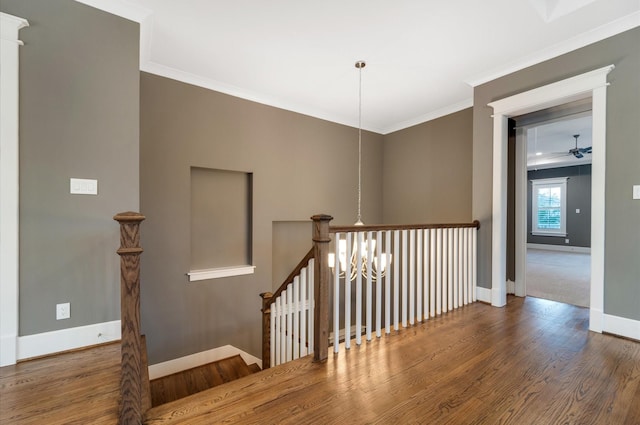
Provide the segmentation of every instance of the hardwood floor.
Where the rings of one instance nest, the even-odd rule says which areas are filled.
[[[0,368],[0,424],[113,424],[117,423],[120,371],[120,343],[118,342],[92,348],[24,362]]]
[[[249,375],[260,371],[258,364],[247,365],[240,355],[236,355],[231,357],[183,371],[170,375],[155,379],[150,382],[150,389],[152,405],[156,406],[180,399],[188,396]]]
[[[587,332],[588,310],[541,299],[510,297],[507,308],[494,308],[478,302],[426,323],[330,356],[325,363],[313,363],[307,358],[266,370],[150,410],[146,418],[147,424],[177,424],[248,423],[272,424],[413,423],[444,424],[640,424],[640,343],[611,336]],[[59,361],[55,358],[38,360],[0,369],[0,423],[115,423],[116,398],[109,388],[118,380],[99,375],[112,372],[117,365],[100,364],[85,368],[79,360],[65,361],[63,370],[54,373],[48,363]],[[93,352],[88,358],[96,359],[100,354]]]

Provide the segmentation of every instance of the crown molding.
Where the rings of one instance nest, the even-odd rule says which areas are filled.
[[[384,135],[398,131],[429,121],[472,107],[473,105],[473,98],[468,98],[459,102],[444,107],[420,116],[396,124],[385,128],[380,133]]]
[[[252,91],[218,81],[180,70],[151,61],[141,63],[141,70],[145,72],[215,91],[235,97],[273,107],[339,124],[357,128],[357,120],[350,119],[330,113],[324,110],[314,109],[275,97]],[[383,134],[382,129],[374,127],[363,125],[363,130]]]
[[[465,82],[472,87],[476,87],[480,85],[531,66],[562,55],[634,28],[640,26],[640,10],[631,14],[619,19],[586,32],[580,35],[567,40],[516,61],[504,68],[493,70],[481,75],[466,80]]]

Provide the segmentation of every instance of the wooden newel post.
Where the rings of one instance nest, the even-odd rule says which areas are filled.
[[[328,355],[329,323],[329,279],[330,275],[329,270],[328,260],[330,236],[329,233],[329,223],[334,217],[322,214],[312,216],[313,224],[313,234],[312,234],[315,265],[314,270],[314,296],[315,300],[314,317],[314,361],[322,361],[327,359]]]
[[[142,398],[142,354],[140,324],[140,255],[143,251],[140,245],[140,235],[139,231],[140,223],[146,218],[142,215],[134,212],[124,212],[114,216],[114,220],[120,222],[120,247],[117,251],[121,258],[121,370],[119,416],[119,424],[142,424],[143,417]]]
[[[270,336],[271,326],[271,304],[270,302],[273,296],[271,292],[260,293],[262,300],[262,349],[262,369],[264,370],[270,367],[271,335]]]

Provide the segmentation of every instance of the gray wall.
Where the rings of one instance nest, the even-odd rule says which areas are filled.
[[[591,247],[591,165],[578,165],[580,166],[563,167],[550,169],[532,170],[528,171],[527,216],[527,243],[585,247]],[[567,237],[540,236],[531,234],[532,224],[532,202],[531,198],[532,186],[531,181],[535,180],[562,177],[570,177],[567,181],[566,208],[566,223]],[[580,209],[580,213],[576,213],[576,209]],[[569,243],[565,243],[565,239],[569,239]]]
[[[383,213],[384,223],[393,224],[471,222],[474,218],[471,213],[472,129],[472,107],[464,110],[384,136],[383,174],[384,173]]]
[[[308,220],[315,213],[326,213],[335,217],[333,224],[349,224],[355,222],[357,194],[357,129],[262,105],[154,75],[141,73],[141,124],[140,146],[141,210],[147,217],[142,230],[143,248],[141,286],[142,327],[147,336],[150,364],[229,344],[258,356],[261,352],[261,302],[258,294],[273,289],[272,259],[274,222],[296,222]],[[253,173],[253,211],[252,256],[256,274],[188,283],[186,275],[190,265],[190,167],[200,167]],[[363,132],[363,221],[373,223],[381,223],[382,187],[382,135]],[[309,245],[295,255],[297,263],[311,246],[311,233],[309,229]]]
[[[25,45],[20,48],[20,301],[19,334],[28,335],[119,319],[119,260],[115,252],[119,244],[118,225],[111,219],[116,212],[138,209],[139,89],[139,25],[70,0],[1,0],[0,11],[28,19],[30,26],[19,33]],[[69,177],[98,179],[98,196],[69,195]],[[55,305],[62,302],[71,302],[71,319],[55,321]]]
[[[611,84],[607,91],[607,119],[605,251],[604,313],[636,320],[640,320],[640,287],[639,283],[640,263],[637,256],[640,251],[640,234],[637,230],[640,219],[640,202],[631,199],[631,185],[640,183],[640,168],[637,163],[640,156],[640,144],[637,139],[640,132],[640,51],[640,27],[484,84],[474,88],[473,145],[473,216],[481,221],[479,237],[479,286],[491,287],[491,210],[492,188],[492,111],[487,103],[611,64],[617,66],[607,77]]]

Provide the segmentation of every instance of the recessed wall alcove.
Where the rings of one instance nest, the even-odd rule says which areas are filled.
[[[196,167],[191,167],[190,172],[191,203],[190,208],[190,221],[191,247],[189,281],[201,280],[253,273],[252,258],[252,173]]]

